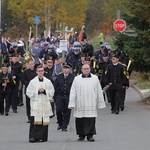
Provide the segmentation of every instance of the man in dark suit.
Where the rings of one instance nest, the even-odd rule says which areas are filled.
[[[9,114],[10,101],[11,89],[11,78],[12,78],[10,73],[8,73],[8,64],[4,63],[3,65],[2,63],[2,72],[0,74],[0,111],[1,115],[4,115],[4,111],[5,111],[5,115],[8,116]],[[5,100],[5,110],[4,107],[4,98]]]
[[[46,60],[47,67],[44,68],[44,76],[50,80],[51,80],[51,81],[54,86],[54,81],[53,76],[55,75],[54,66],[54,62],[55,60],[53,56],[49,56],[47,62]],[[52,118],[55,116],[55,107],[54,102],[51,102],[51,104],[53,115],[49,117]]]
[[[106,86],[107,90],[109,88],[110,97],[111,105],[111,109],[112,113],[113,113],[119,114],[119,110],[122,96],[121,98],[121,96],[123,91],[122,89],[126,87],[128,84],[126,78],[124,74],[124,69],[122,65],[120,64],[119,63],[119,56],[117,55],[113,55],[112,58],[112,64],[108,65],[106,72]]]
[[[18,61],[18,55],[17,53],[13,53],[12,56],[12,61],[10,65],[11,69],[11,73],[13,82],[11,94],[11,102],[12,108],[14,113],[17,113],[17,106],[19,98],[18,97],[18,93],[19,81],[21,80],[22,74],[22,66]]]
[[[61,73],[61,74],[57,76],[55,83],[54,82],[55,91],[56,101],[55,99],[56,104],[56,108],[57,120],[58,126],[57,130],[63,129],[61,130],[63,131],[67,131],[67,127],[69,123],[71,111],[72,110],[68,109],[69,98],[71,86],[74,79],[74,75],[72,74],[70,74],[71,64],[67,63],[64,63],[63,66],[63,73]]]
[[[22,81],[25,86],[25,93],[26,93],[26,89],[30,81],[35,77],[36,77],[37,73],[36,75],[36,69],[34,68],[35,64],[33,60],[30,60],[28,64],[29,66],[29,68],[23,72],[22,79]],[[26,112],[28,119],[27,123],[30,123],[30,98],[26,95]]]

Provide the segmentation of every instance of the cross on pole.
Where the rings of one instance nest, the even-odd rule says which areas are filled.
[[[63,39],[66,40],[66,34],[68,33],[72,33],[72,32],[74,28],[72,28],[69,30],[68,31],[68,27],[67,25],[66,27],[64,22],[63,25],[62,30],[55,30],[56,33],[62,33],[63,35]]]

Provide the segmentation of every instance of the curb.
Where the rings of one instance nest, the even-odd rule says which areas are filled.
[[[136,81],[135,83],[131,83],[131,85],[130,86],[135,89],[142,99],[144,99],[150,97],[150,89],[140,90],[136,85]]]

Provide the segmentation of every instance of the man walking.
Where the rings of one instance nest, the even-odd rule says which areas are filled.
[[[44,72],[44,68],[42,66],[38,66],[36,70],[37,76],[33,79],[30,82],[27,88],[27,92],[26,93],[29,98],[30,98],[31,114],[31,118],[29,136],[29,142],[46,142],[48,138],[48,126],[50,122],[49,118],[52,114],[52,110],[51,108],[50,101],[52,98],[54,94],[54,88],[50,80],[43,76]]]
[[[91,73],[90,72],[90,67],[88,64],[84,64],[82,67],[82,74],[81,74],[78,76],[76,76],[73,82],[70,93],[69,103],[68,108],[72,109],[73,107],[74,109],[74,114],[76,126],[76,132],[79,137],[78,141],[83,141],[87,136],[87,140],[91,142],[95,141],[95,139],[93,137],[94,134],[96,134],[95,121],[96,121],[97,113],[97,106],[99,109],[105,107],[105,104],[100,83],[97,76],[96,76]]]
[[[71,111],[72,110],[68,109],[69,98],[70,90],[74,77],[74,75],[72,74],[70,74],[71,64],[67,63],[64,63],[63,66],[63,73],[57,76],[55,83],[55,90],[56,104],[56,108],[57,120],[58,126],[57,130],[63,129],[61,130],[63,131],[67,131],[67,127],[69,123]]]

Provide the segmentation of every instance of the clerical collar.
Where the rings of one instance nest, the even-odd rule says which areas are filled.
[[[117,64],[119,63],[116,63],[112,65],[116,66],[119,65]]]
[[[82,78],[90,78],[91,76],[91,74],[90,74],[86,76],[83,74],[82,73]]]
[[[43,77],[42,79],[38,78],[39,80],[39,82],[43,82]]]

